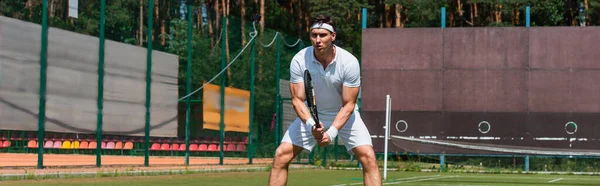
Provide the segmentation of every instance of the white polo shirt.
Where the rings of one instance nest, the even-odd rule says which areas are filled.
[[[331,124],[342,107],[342,85],[348,87],[360,87],[360,67],[357,58],[347,51],[335,45],[336,49],[336,54],[332,62],[324,69],[320,62],[314,56],[314,50],[312,46],[305,48],[296,54],[293,58],[290,65],[290,83],[296,83],[303,82],[303,74],[305,69],[308,69],[312,78],[316,96],[319,118],[326,126]],[[355,112],[359,107],[355,105]]]

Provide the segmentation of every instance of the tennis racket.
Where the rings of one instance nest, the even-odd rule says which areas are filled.
[[[307,102],[308,104],[308,108],[310,112],[316,123],[316,128],[320,128],[320,124],[318,116],[315,93],[313,84],[311,76],[309,71],[305,69],[303,78],[304,78],[305,93]]]

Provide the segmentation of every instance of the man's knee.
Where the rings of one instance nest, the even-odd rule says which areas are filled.
[[[376,161],[376,157],[374,152],[371,146],[365,146],[360,146],[355,148],[354,152],[357,157],[361,162],[363,165],[372,166],[377,166]]]
[[[288,143],[283,143],[276,149],[274,159],[274,166],[280,167],[284,167],[288,165],[292,160],[294,156],[294,146]]]

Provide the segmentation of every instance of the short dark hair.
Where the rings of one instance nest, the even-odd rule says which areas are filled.
[[[326,16],[321,14],[316,16],[315,16],[311,25],[310,25],[311,27],[315,24],[319,23],[320,24],[326,23],[330,25],[334,28],[334,31],[337,31],[335,24],[331,16]]]

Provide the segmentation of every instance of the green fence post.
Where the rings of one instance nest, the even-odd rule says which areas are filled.
[[[42,10],[42,27],[41,40],[40,63],[40,88],[39,92],[38,125],[38,161],[37,168],[42,170],[43,166],[43,147],[44,143],[45,121],[45,115],[46,107],[45,109],[46,101],[46,86],[47,78],[46,80],[47,70],[47,53],[48,31],[48,0],[44,0]]]
[[[277,32],[275,36],[277,38],[275,38],[277,42],[276,47],[277,50],[276,55],[276,93],[276,116],[275,137],[275,150],[279,145],[280,141],[280,137],[281,131],[280,132],[281,121],[280,119],[282,114],[280,110],[281,103],[280,86],[281,61],[280,58],[280,40],[278,36],[280,32]]]
[[[188,4],[188,23],[187,34],[188,40],[187,44],[188,50],[187,62],[186,87],[186,96],[188,96],[186,99],[186,108],[185,139],[186,148],[185,153],[185,163],[184,161],[185,166],[189,166],[189,162],[190,130],[190,110],[191,110],[190,106],[191,96],[189,96],[191,89],[191,72],[192,50],[192,14],[193,8],[191,4]]]
[[[154,0],[149,0],[148,5],[148,11],[147,9],[148,15],[147,24],[148,24],[147,28],[148,32],[147,37],[147,58],[146,81],[146,100],[145,105],[146,109],[145,114],[145,148],[144,156],[145,156],[144,162],[144,166],[149,166],[149,161],[150,131],[150,114],[151,92],[150,94],[151,88],[151,81],[152,59],[152,33],[153,11]]]
[[[219,165],[223,165],[224,147],[223,148],[224,140],[224,130],[225,126],[224,122],[225,100],[225,92],[226,80],[227,76],[225,75],[226,59],[226,50],[225,48],[227,39],[221,38],[222,42],[221,48],[222,48],[222,56],[221,70],[222,68],[223,72],[221,75],[221,82],[220,93],[221,97],[220,104],[220,140],[219,144],[220,148],[219,153]],[[227,37],[226,17],[224,16],[222,19],[222,36],[220,37]]]
[[[340,136],[336,136],[334,144],[334,150],[335,158],[335,162],[339,161],[338,160],[339,155],[338,150],[338,137]]]
[[[255,41],[253,38],[251,45],[251,54],[250,85],[250,94],[249,117],[250,127],[249,125],[248,144],[248,152],[249,164],[253,164],[253,144],[252,139],[254,116],[254,105],[255,99],[254,97],[255,87]]]
[[[99,30],[100,34],[99,41],[99,47],[98,78],[97,108],[98,109],[97,118],[96,141],[97,139],[96,154],[96,166],[101,168],[101,145],[103,125],[103,103],[104,75],[104,71],[105,37],[105,12],[106,0],[101,0],[100,21],[100,26]]]

